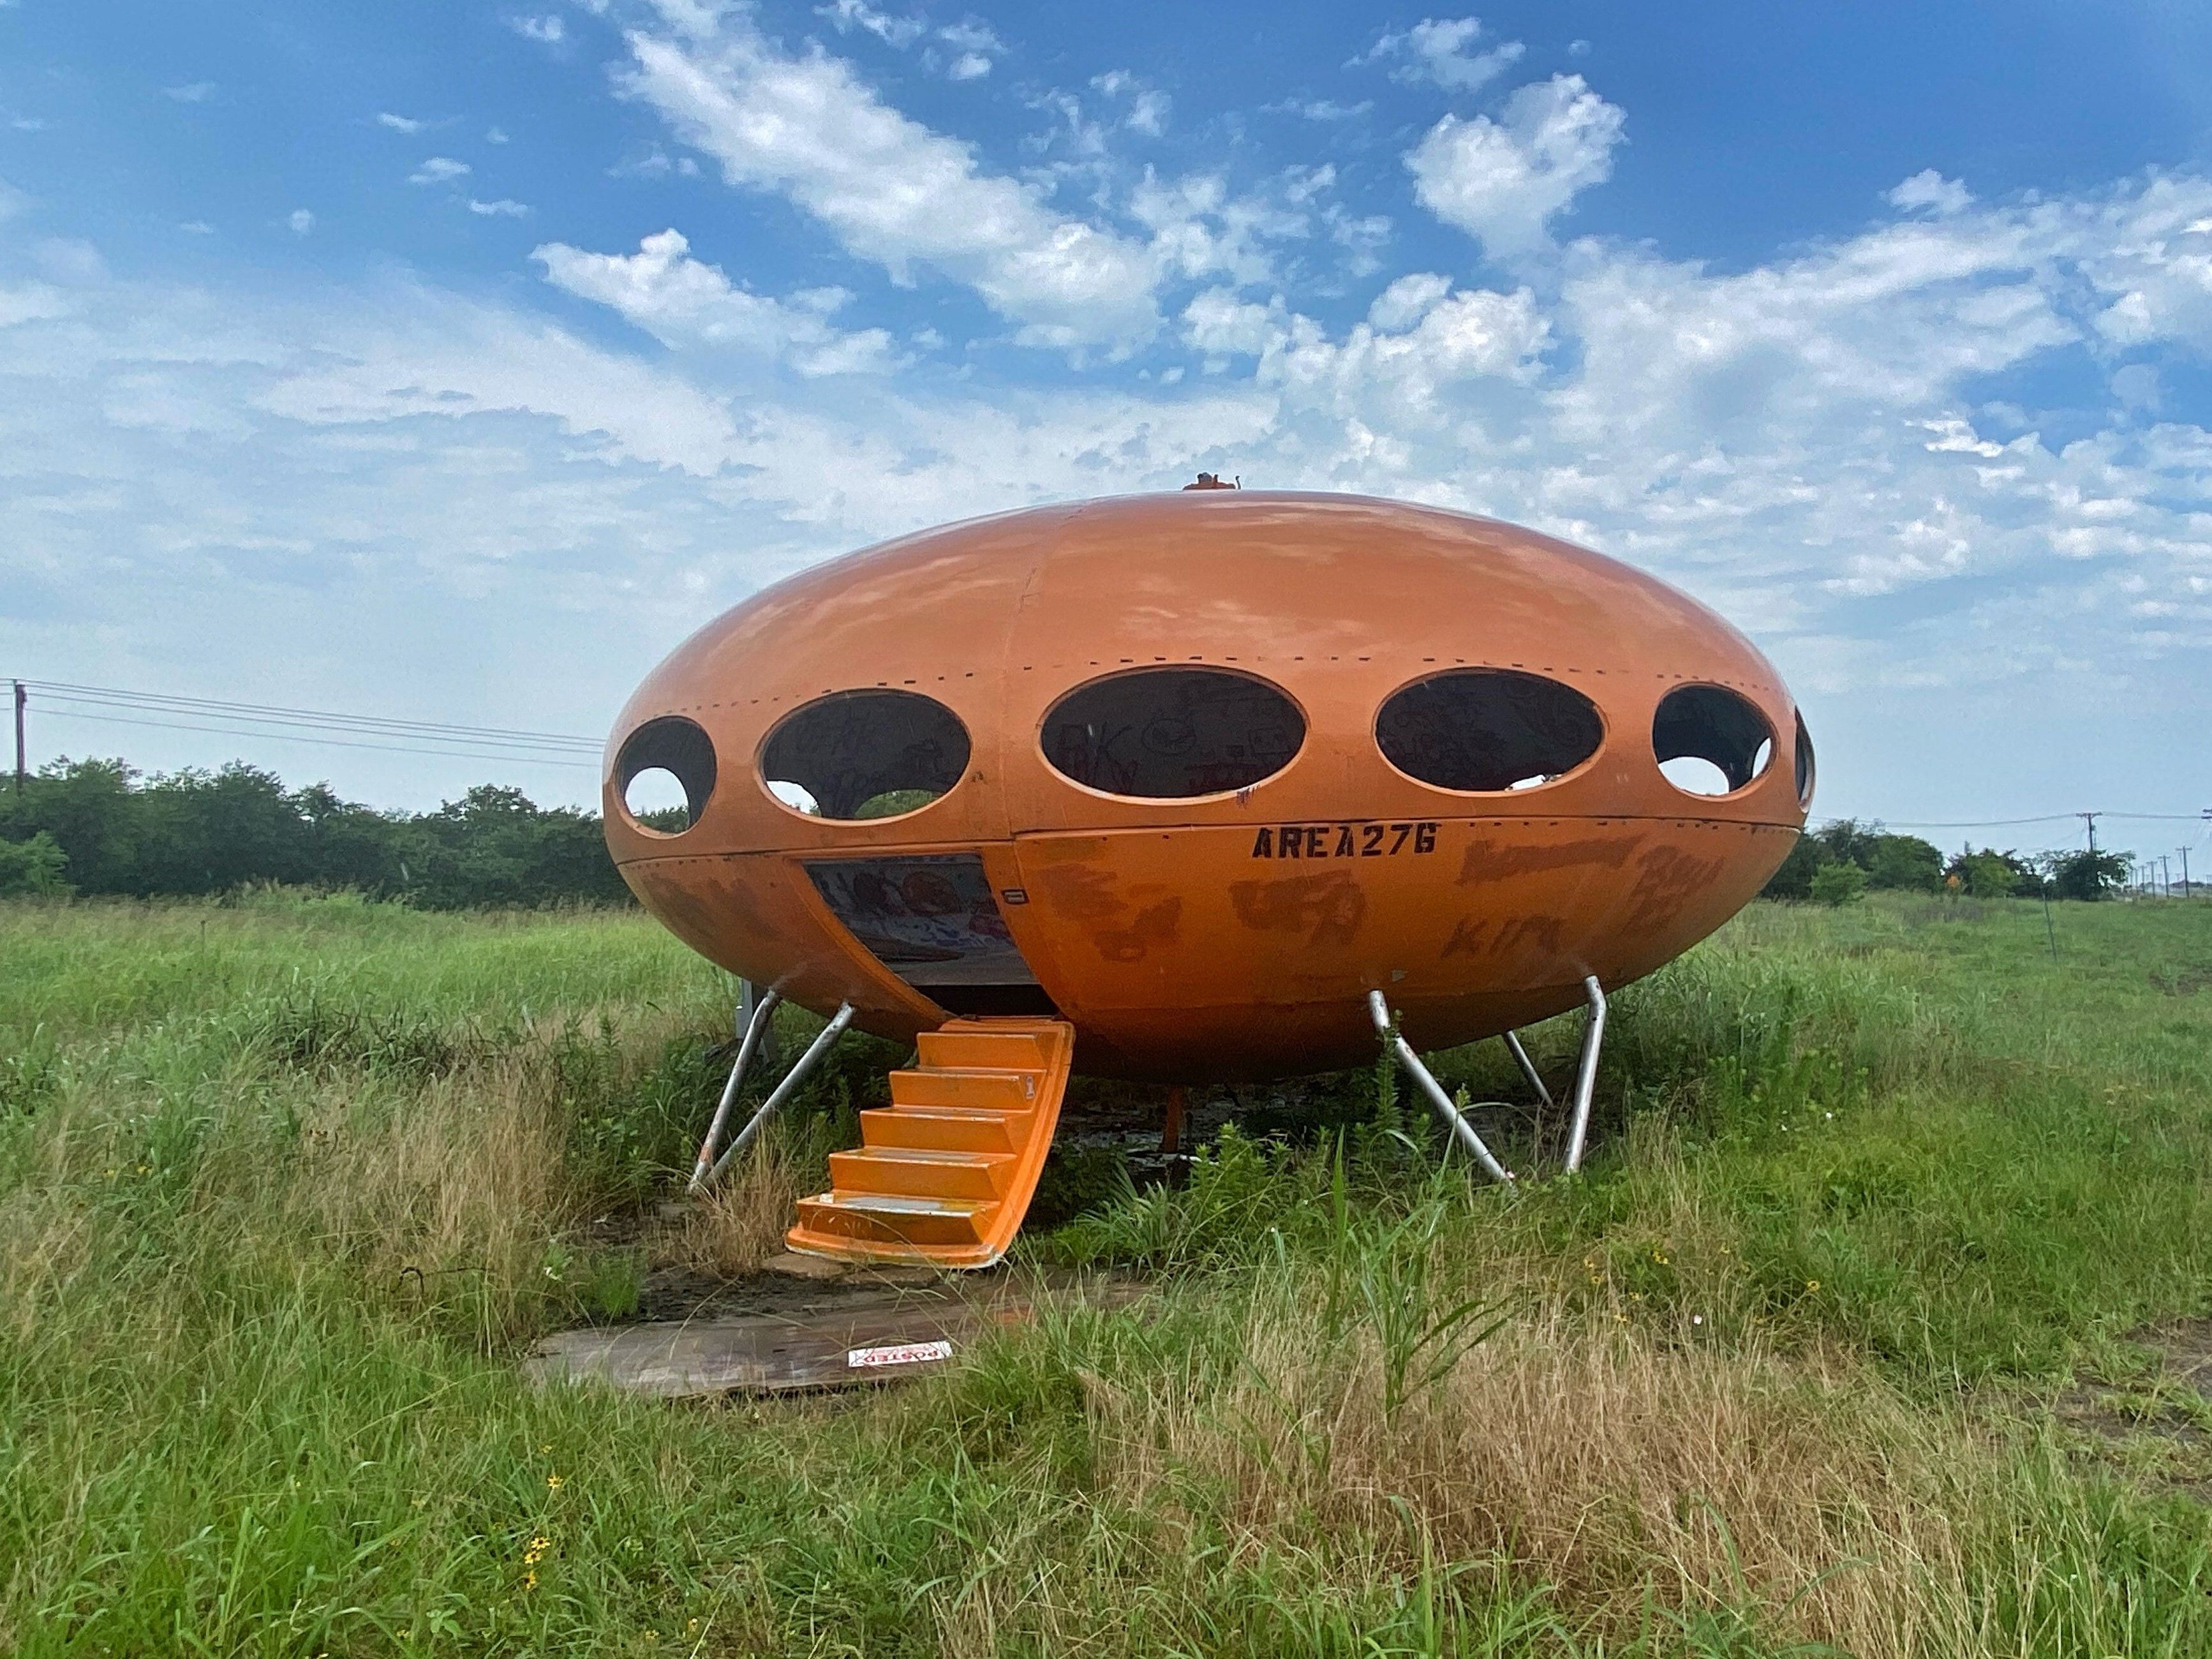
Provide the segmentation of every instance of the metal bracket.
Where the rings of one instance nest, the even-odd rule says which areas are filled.
[[[1381,990],[1371,990],[1368,996],[1370,1014],[1378,1032],[1400,1064],[1411,1073],[1456,1139],[1494,1180],[1510,1184],[1516,1178],[1500,1164],[1411,1046],[1395,1031],[1394,1018]]]
[[[786,1104],[852,1021],[855,1012],[851,1003],[844,1003],[782,1079],[726,1150],[709,1164],[714,1141],[726,1118],[753,1042],[753,1031],[764,1026],[766,1014],[771,1011],[777,994],[770,992],[756,1012],[755,1018],[708,1136],[702,1146],[688,1191],[696,1194],[712,1185],[756,1139],[769,1119]]]

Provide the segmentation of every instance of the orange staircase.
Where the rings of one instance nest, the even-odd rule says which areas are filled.
[[[793,1251],[848,1260],[920,1262],[958,1268],[988,1267],[1004,1256],[1029,1206],[1055,1129],[1072,1060],[1073,1030],[1067,1023],[1048,1018],[958,1018],[919,1037],[917,1067],[890,1073],[892,1106],[860,1114],[864,1145],[830,1158],[832,1191],[801,1200],[787,1242]]]

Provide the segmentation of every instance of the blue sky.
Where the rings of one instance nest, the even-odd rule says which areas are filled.
[[[1306,5],[1003,9],[624,0],[526,5],[0,3],[0,673],[411,718],[598,733],[645,669],[700,621],[793,568],[908,529],[1036,501],[1171,486],[1202,466],[1273,486],[1369,490],[1499,514],[1627,557],[1717,605],[1769,651],[1804,702],[1824,759],[1820,811],[1912,822],[2212,805],[2203,728],[2212,694],[2212,9],[2176,5],[1493,5],[1474,15]],[[498,768],[270,743],[249,757],[383,805],[427,805]],[[36,753],[124,752],[153,767],[221,761],[240,745],[209,735],[74,724],[34,717]],[[590,772],[516,766],[505,775],[546,799],[589,799]],[[1976,836],[2033,846],[2065,839],[2058,826]]]

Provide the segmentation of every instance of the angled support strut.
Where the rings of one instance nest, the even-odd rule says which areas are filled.
[[[1370,1015],[1378,1032],[1400,1064],[1413,1076],[1439,1115],[1444,1119],[1455,1139],[1469,1152],[1494,1180],[1510,1184],[1515,1177],[1500,1164],[1408,1042],[1395,1032],[1393,1018],[1381,990],[1370,990],[1368,999]]]
[[[1591,1113],[1598,1062],[1606,1023],[1607,1002],[1600,982],[1595,975],[1586,977],[1583,983],[1589,1009],[1580,1052],[1574,1089],[1571,1130],[1565,1163],[1567,1172],[1577,1170],[1583,1158],[1589,1121]]]
[[[852,1021],[855,1012],[852,1005],[844,1002],[724,1152],[701,1176],[696,1173],[690,1190],[698,1192],[720,1179],[728,1166],[750,1146],[769,1118],[786,1104]],[[702,1160],[708,1149],[702,1148]]]
[[[781,1000],[781,993],[770,988],[752,1006],[750,1018],[743,1027],[739,1050],[702,1145],[686,1190],[695,1194],[705,1186],[714,1160],[715,1151],[750,1063],[762,1046],[775,1008]]]
[[[1543,1108],[1548,1110],[1553,1108],[1554,1103],[1547,1085],[1530,1059],[1515,1031],[1509,1030],[1503,1034],[1504,1044],[1527,1081],[1537,1095]]]

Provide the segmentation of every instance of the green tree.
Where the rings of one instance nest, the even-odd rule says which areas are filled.
[[[2051,888],[2052,896],[2094,902],[2108,898],[2124,885],[2129,873],[2128,860],[2118,854],[2106,852],[2093,853],[2085,850],[2057,855],[2051,872]]]
[[[0,793],[0,838],[22,842],[45,833],[65,853],[70,878],[80,891],[94,894],[131,892],[140,848],[134,791],[138,775],[121,759],[73,761],[64,757],[42,768],[19,797],[12,791]]]
[[[1761,896],[1790,901],[1804,901],[1812,897],[1812,883],[1816,872],[1832,860],[1826,845],[1813,835],[1801,835],[1783,862],[1762,890]]]
[[[1942,856],[1937,847],[1917,836],[1881,834],[1874,837],[1869,860],[1863,863],[1870,887],[1933,892],[1941,890],[1944,872]]]
[[[343,799],[323,783],[289,792],[274,774],[244,764],[143,777],[120,760],[61,760],[43,769],[21,793],[0,791],[0,844],[20,848],[41,838],[60,855],[76,890],[88,894],[140,896],[221,893],[258,880],[349,889],[437,908],[564,902],[629,902],[629,894],[607,855],[598,816],[568,808],[540,809],[520,790],[484,786],[428,814],[385,813]],[[8,869],[47,868],[46,855],[9,851]]]
[[[67,854],[52,836],[42,831],[22,842],[0,840],[0,896],[63,896],[74,890],[64,878]]]
[[[1831,820],[1811,836],[1826,853],[1826,861],[1854,863],[1864,871],[1872,867],[1881,832],[1878,823],[1863,824],[1851,818]]]
[[[1956,875],[1966,893],[1977,897],[2001,897],[2011,895],[2022,885],[2021,875],[2008,859],[1990,848],[1966,853],[1953,860],[1947,873]]]
[[[1867,873],[1856,864],[1832,862],[1823,866],[1814,872],[1812,881],[1810,896],[1816,902],[1838,907],[1860,901],[1864,896],[1868,881]]]

